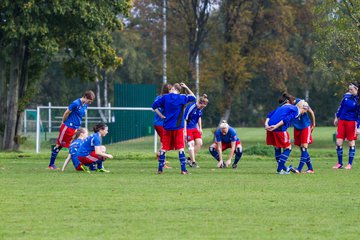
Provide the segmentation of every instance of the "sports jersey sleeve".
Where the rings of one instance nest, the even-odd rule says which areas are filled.
[[[220,130],[218,128],[215,133],[215,141],[217,142],[221,142]]]
[[[288,114],[284,117],[283,122],[286,124],[288,124],[294,121],[300,114],[299,110],[293,110],[295,111],[290,111],[289,114]]]
[[[230,136],[230,141],[232,142],[236,142],[238,140],[236,132],[233,128],[229,128]]]
[[[155,100],[152,105],[152,109],[154,110],[160,107],[163,107],[164,97],[163,96],[156,99]]]
[[[267,118],[271,118],[271,117],[274,113],[276,110],[271,111],[269,114],[268,112]]]

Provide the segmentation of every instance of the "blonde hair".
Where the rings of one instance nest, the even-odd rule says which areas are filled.
[[[307,102],[303,100],[301,100],[295,105],[300,109],[309,109],[309,106]]]
[[[219,128],[228,128],[229,126],[226,120],[222,120],[222,121],[219,126]]]

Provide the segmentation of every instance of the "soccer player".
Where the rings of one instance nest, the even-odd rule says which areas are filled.
[[[291,152],[291,146],[289,133],[287,132],[287,128],[293,123],[300,114],[304,114],[308,109],[308,105],[304,102],[306,101],[301,101],[295,106],[289,103],[291,102],[283,96],[279,99],[280,106],[275,110],[269,113],[265,122],[266,136],[266,144],[274,146],[275,152],[275,158],[278,164],[277,171],[278,174],[289,174],[292,167],[286,168],[285,164]],[[284,149],[282,153],[280,149]]]
[[[333,168],[336,169],[343,169],[343,143],[346,138],[349,146],[349,155],[348,164],[346,167],[349,171],[352,167],[353,161],[355,154],[355,142],[357,139],[357,127],[359,127],[359,123],[356,122],[359,120],[359,104],[358,87],[359,87],[357,83],[350,83],[348,88],[348,92],[344,95],[339,107],[335,115],[334,124],[337,128],[336,141],[336,147],[338,162]]]
[[[162,146],[160,152],[158,168],[158,172],[159,174],[163,173],[163,169],[166,161],[166,151],[173,150],[179,150],[179,158],[181,165],[181,174],[188,174],[186,167],[186,159],[184,149],[184,123],[183,108],[186,103],[193,101],[197,101],[192,91],[183,83],[175,83],[171,89],[169,94],[165,94],[155,101],[152,106],[153,110],[164,120],[163,126],[165,131],[164,132]],[[183,87],[189,95],[180,94]],[[159,108],[164,109],[163,115],[159,110]]]
[[[85,139],[88,135],[88,130],[85,128],[79,128],[76,132],[74,136],[74,138],[70,145],[69,149],[69,153],[68,156],[65,161],[62,168],[62,171],[65,171],[65,169],[70,160],[71,160],[74,166],[77,171],[88,171],[78,159],[78,157],[77,153],[79,149],[83,143]]]
[[[230,166],[234,152],[235,154],[235,160],[233,164],[232,163],[232,168],[236,169],[239,162],[242,156],[242,146],[240,140],[237,136],[235,129],[229,126],[227,122],[224,119],[215,132],[215,142],[209,147],[209,151],[212,156],[218,161],[217,167],[224,168]],[[231,149],[227,159],[224,164],[223,157],[223,151],[229,148]]]
[[[185,138],[187,142],[188,146],[188,152],[190,157],[188,159],[188,165],[191,167],[198,167],[195,156],[200,149],[203,143],[202,140],[202,123],[201,119],[202,115],[202,110],[206,107],[208,103],[208,99],[206,94],[203,94],[198,100],[198,101],[190,104],[186,106],[185,113],[185,126],[186,132]]]
[[[100,122],[102,123],[98,123],[93,127],[94,133],[86,138],[84,142],[78,151],[78,158],[81,163],[87,166],[91,166],[97,163],[97,172],[111,172],[103,167],[103,162],[108,158],[112,159],[114,157],[110,154],[106,153],[106,147],[101,145],[101,137],[107,136],[108,130],[108,126],[104,123]]]
[[[300,147],[301,153],[300,161],[298,167],[293,171],[296,173],[301,173],[303,166],[306,164],[308,168],[305,172],[310,174],[314,173],[313,167],[312,165],[310,156],[308,152],[308,146],[313,142],[312,136],[312,132],[316,124],[315,121],[315,115],[312,109],[308,105],[308,110],[306,113],[302,114],[295,120],[293,124],[294,128],[294,144]],[[301,101],[302,99],[297,98],[294,103],[295,105]]]
[[[92,103],[95,98],[94,91],[89,90],[84,93],[83,97],[79,98],[75,100],[69,105],[67,110],[63,113],[62,122],[60,127],[60,131],[58,136],[56,145],[53,149],[51,154],[50,161],[48,168],[50,169],[57,170],[55,163],[56,158],[59,152],[63,147],[68,148],[77,129],[80,128],[82,119],[87,111],[88,105]]]
[[[162,146],[164,131],[163,124],[164,120],[156,113],[154,115],[154,128],[158,135],[159,136],[161,145]],[[158,100],[162,95],[167,94],[169,93],[172,87],[172,85],[168,83],[166,84],[164,84],[161,91],[161,95],[157,96],[154,101]],[[161,146],[157,154],[157,160],[159,160],[160,152]],[[160,108],[159,106],[159,110],[163,115],[164,111],[161,107]],[[172,168],[168,166],[166,162],[165,163],[164,168]]]

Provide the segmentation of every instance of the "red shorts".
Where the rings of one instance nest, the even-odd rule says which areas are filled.
[[[280,148],[287,148],[290,146],[291,146],[289,133],[287,131],[283,132],[280,132],[266,131],[266,143],[267,145],[271,145]]]
[[[66,148],[69,148],[70,145],[74,134],[75,134],[77,130],[69,127],[64,124],[62,124],[60,128],[59,137],[58,135],[57,144],[59,145]]]
[[[93,151],[89,154],[91,155],[85,156],[78,156],[78,158],[81,163],[86,165],[87,164],[91,164],[97,161],[98,160],[103,160],[101,156],[99,156],[94,152],[96,151]]]
[[[348,141],[357,140],[356,130],[357,126],[355,125],[357,125],[356,121],[339,120],[338,123],[336,138],[343,139],[347,139]]]
[[[223,143],[222,141],[222,151],[227,150],[225,149],[231,148],[231,143]],[[240,144],[242,143],[240,141],[236,141],[235,147]],[[217,142],[215,142],[215,147],[217,150]]]
[[[162,146],[163,144],[162,149],[166,151],[173,150],[178,150],[184,148],[185,144],[184,143],[184,134],[183,129],[175,130],[165,130],[164,128],[164,132]]]
[[[200,131],[196,128],[192,129],[187,129],[187,140],[188,142],[192,141],[196,139],[201,139],[202,137]]]
[[[158,135],[159,135],[160,141],[162,144],[162,141],[164,133],[165,130],[164,130],[163,126],[154,126],[154,128]]]
[[[308,126],[308,127],[301,130],[295,129],[294,127],[294,144],[298,146],[301,146],[303,144],[311,144],[313,142],[311,132],[311,126]]]

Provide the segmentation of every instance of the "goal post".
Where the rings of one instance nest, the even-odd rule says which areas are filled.
[[[109,127],[115,127],[120,124],[123,124],[125,120],[129,126],[122,126],[123,131],[130,129],[138,130],[134,133],[130,133],[123,137],[121,141],[131,140],[137,137],[142,137],[143,133],[148,136],[153,130],[153,144],[154,152],[157,151],[158,138],[156,132],[152,129],[152,122],[150,131],[149,115],[146,116],[146,123],[142,122],[142,118],[136,119],[139,114],[131,114],[129,112],[152,112],[152,108],[140,107],[110,107],[89,107],[82,121],[82,127],[88,128],[89,124],[99,122],[105,120]],[[41,153],[41,128],[49,136],[57,137],[58,131],[54,126],[60,126],[62,119],[62,115],[67,108],[67,106],[52,106],[49,103],[49,106],[37,106],[36,113],[36,132],[35,136],[36,148],[36,153]],[[116,136],[117,132],[112,132],[111,142],[114,138],[116,143],[120,137]],[[98,116],[99,109],[105,112],[105,119]],[[122,119],[122,116],[127,116],[130,115],[130,119]],[[47,113],[43,112],[47,109]],[[44,120],[42,122],[42,116]],[[134,123],[134,126],[130,125]],[[53,127],[54,131],[51,131]],[[90,128],[88,132],[91,132]]]

